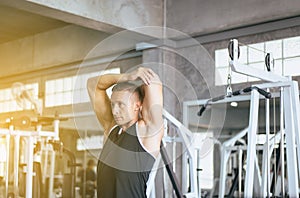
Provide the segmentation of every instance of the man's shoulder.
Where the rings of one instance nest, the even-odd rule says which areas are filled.
[[[148,123],[143,120],[139,120],[138,122],[138,126],[139,132],[143,132],[145,133],[150,132],[154,130],[156,131],[159,130],[163,129],[162,125],[156,126],[156,125],[152,123]]]

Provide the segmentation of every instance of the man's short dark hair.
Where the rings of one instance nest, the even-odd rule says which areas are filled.
[[[128,91],[132,93],[137,93],[139,98],[139,101],[142,102],[143,102],[144,96],[144,92],[141,86],[137,85],[133,83],[127,82],[122,82],[117,84],[113,87],[112,92],[117,91]]]

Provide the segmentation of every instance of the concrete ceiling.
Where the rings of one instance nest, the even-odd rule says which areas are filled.
[[[0,4],[0,44],[15,40],[22,38],[39,33],[62,27],[68,25],[68,23],[46,17],[21,10],[3,5]]]

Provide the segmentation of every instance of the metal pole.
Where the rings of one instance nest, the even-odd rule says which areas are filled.
[[[50,166],[49,181],[49,198],[52,198],[53,186],[54,181],[54,177],[55,171],[54,172],[55,166],[55,153],[54,148],[51,153],[51,162]],[[57,119],[53,121],[54,133],[55,133],[54,140],[59,140],[59,119]]]
[[[298,83],[297,81],[292,81],[291,90],[291,98],[292,104],[291,102],[294,125],[295,141],[297,152],[297,154],[298,166],[300,166],[300,109]],[[298,177],[300,174],[300,169],[298,168]]]
[[[219,197],[221,198],[225,196],[226,179],[227,173],[227,168],[228,162],[230,155],[230,151],[226,150],[222,145],[221,150],[221,159],[220,172],[219,189]]]
[[[259,98],[259,93],[255,89],[251,94],[250,110],[249,123],[248,139],[247,154],[247,168],[245,180],[245,192],[244,196],[247,197],[252,197],[253,191],[254,167],[256,152],[255,146],[256,144],[256,136],[258,125],[258,118]]]
[[[49,192],[48,190],[49,194],[48,192],[49,198],[51,198],[52,197],[53,189],[54,176],[55,162],[55,151],[53,150],[52,149],[51,154],[50,170],[49,175]]]
[[[242,157],[243,153],[242,149],[239,148],[238,151],[238,161],[239,159],[238,168],[238,175],[239,173],[238,180],[238,196],[240,197],[242,196],[241,192],[242,194],[242,172],[243,168]]]
[[[295,128],[294,124],[293,109],[291,101],[291,87],[285,87],[284,90],[284,109],[286,137],[286,141],[287,161],[288,184],[289,196],[292,197],[298,197],[298,190],[299,192],[298,183],[298,175],[297,164],[295,142]]]
[[[43,173],[44,177],[43,175],[43,180],[42,180],[44,184],[46,181],[47,172],[48,166],[48,152],[49,148],[46,144],[45,149],[46,147],[44,157]]]
[[[13,130],[13,126],[11,124],[9,127],[9,132],[10,133],[6,134],[6,172],[5,183],[6,191],[5,189],[6,194],[6,198],[8,196],[8,192],[9,176],[9,163],[10,165],[9,160],[10,162],[9,158],[10,160],[9,154],[10,156],[10,134],[11,134]]]
[[[267,186],[266,191],[267,189],[267,197],[270,197],[270,145],[269,141],[270,137],[270,112],[269,99],[267,99],[265,100],[266,120],[266,135],[267,155]],[[269,92],[269,88],[267,88],[267,92]],[[275,178],[275,175],[274,176]]]
[[[85,186],[86,181],[86,177],[87,161],[87,152],[88,151],[84,150],[84,155],[83,162],[84,160],[83,171],[83,176],[82,180],[83,178],[82,185],[82,189],[83,187],[82,193],[82,197],[85,198],[86,198],[86,184]],[[87,130],[85,130],[85,134],[84,139],[88,138],[87,137]]]
[[[200,198],[201,196],[201,183],[200,178],[201,174],[200,170],[201,172],[200,160],[201,162],[200,149],[198,149],[196,150],[197,154],[197,184],[198,182],[197,187],[198,185],[197,194],[198,194],[197,198]]]
[[[27,152],[28,154],[27,165],[26,182],[26,198],[31,198],[32,196],[32,189],[33,171],[33,160],[34,142],[34,137],[30,136],[28,138]]]
[[[15,143],[14,141],[14,192],[17,193],[18,193],[19,177],[18,178],[19,172],[19,150],[20,140],[20,136],[18,135],[16,135],[14,139]]]
[[[174,190],[177,197],[178,198],[184,198],[183,193],[180,188],[179,185],[179,183],[177,179],[176,175],[172,169],[170,159],[168,157],[167,152],[163,145],[163,143],[161,143],[160,152],[161,156],[166,168],[168,174],[172,184]]]
[[[284,135],[284,102],[283,91],[283,87],[281,87],[280,92],[280,130],[281,138],[280,147],[281,165],[281,185],[282,195],[284,198],[285,194],[285,159],[284,144],[285,140]]]

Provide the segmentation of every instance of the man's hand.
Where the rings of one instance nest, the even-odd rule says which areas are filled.
[[[139,68],[128,74],[127,73],[128,77],[127,75],[129,81],[134,81],[140,79],[147,85],[151,85],[150,84],[155,77],[156,75],[152,70],[148,68],[141,67]]]

